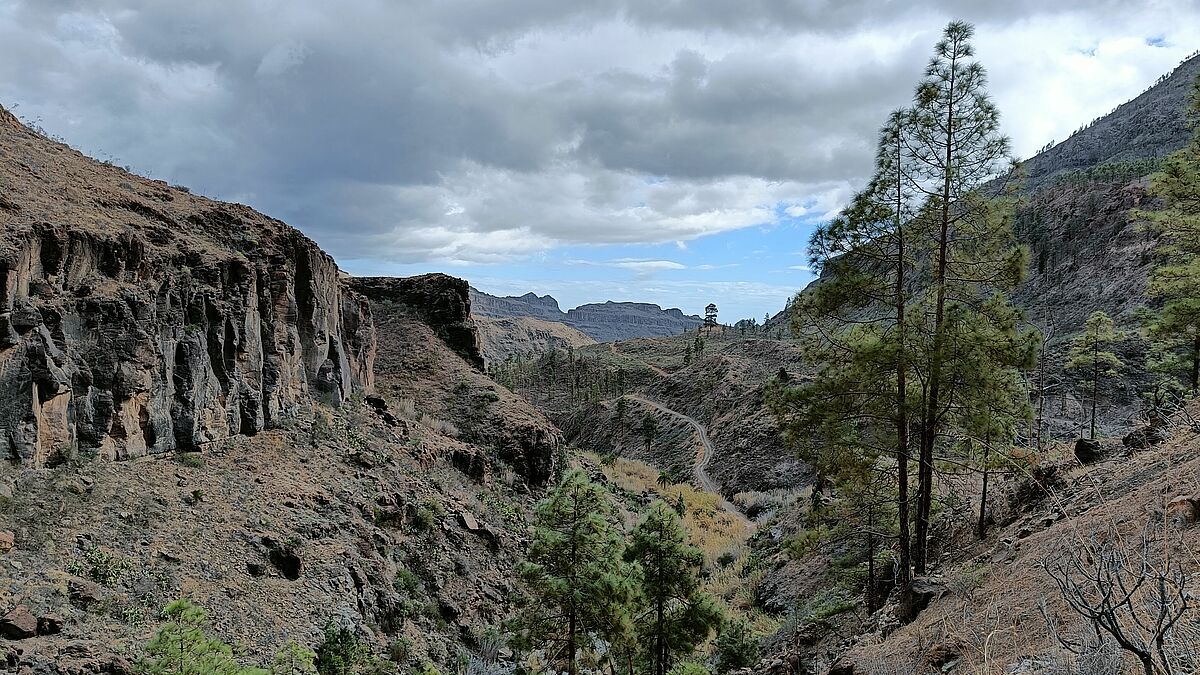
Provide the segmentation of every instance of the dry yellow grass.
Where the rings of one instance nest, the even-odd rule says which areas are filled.
[[[748,620],[758,634],[773,634],[779,627],[779,622],[752,606],[757,586],[765,574],[764,570],[748,570],[746,563],[746,542],[753,532],[753,526],[721,509],[719,495],[698,489],[690,485],[671,483],[664,487],[658,484],[659,470],[641,461],[619,458],[610,465],[600,467],[608,480],[623,490],[636,494],[650,494],[674,504],[681,494],[685,505],[683,522],[690,535],[690,543],[702,551],[708,572],[703,583],[705,591],[720,601],[731,618]],[[723,556],[727,559],[724,566],[718,562]]]
[[[643,462],[618,457],[610,466],[601,466],[608,480],[622,489],[637,494],[650,493],[674,505],[682,494],[685,507],[683,522],[690,535],[690,543],[700,549],[705,557],[706,567],[713,568],[724,553],[738,557],[745,542],[752,533],[752,528],[720,507],[720,496],[696,488],[687,484],[668,483],[665,487],[658,484],[659,473],[657,469]]]

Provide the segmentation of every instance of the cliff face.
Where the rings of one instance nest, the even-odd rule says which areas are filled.
[[[529,317],[566,324],[580,331],[599,343],[646,337],[660,337],[676,335],[701,325],[702,321],[698,316],[688,315],[675,308],[665,310],[657,305],[647,303],[613,302],[585,304],[564,313],[560,309],[557,301],[551,296],[538,296],[532,293],[517,297],[496,297],[471,288],[473,311],[477,316],[500,319]]]
[[[335,262],[295,229],[242,206],[219,203],[99,163],[31,132],[0,108],[0,351],[0,455],[34,466],[59,463],[77,454],[121,458],[197,447],[205,443],[278,425],[316,395],[338,404],[357,389],[371,390],[375,332],[366,300],[343,287]]]
[[[616,341],[645,337],[662,337],[680,334],[689,329],[694,329],[703,323],[698,316],[687,316],[677,308],[664,309],[652,303],[610,302],[587,304],[568,310],[565,322],[601,342]]]
[[[499,297],[471,289],[471,297],[473,309],[476,316],[495,318],[507,318],[519,316],[529,316],[546,320],[562,321],[564,315],[557,302],[552,296],[538,296],[532,292],[518,297],[511,296]]]
[[[352,289],[375,303],[399,304],[429,326],[457,353],[476,368],[482,369],[484,365],[479,336],[472,315],[472,297],[467,281],[439,273],[405,278],[377,277],[354,278],[349,282]]]
[[[518,396],[490,380],[481,372],[484,364],[467,282],[440,273],[408,278],[352,278],[351,286],[371,300],[379,336],[378,378],[381,395],[404,401],[430,418],[425,421],[436,428],[448,423],[452,435],[472,448],[469,455],[462,452],[452,460],[479,477],[490,472],[495,459],[505,463],[530,485],[542,486],[554,477],[563,440],[558,428]]]
[[[479,331],[483,356],[490,363],[502,362],[511,357],[535,358],[552,350],[567,350],[595,343],[593,339],[574,328],[559,322],[521,316],[506,318],[476,317],[475,323]]]

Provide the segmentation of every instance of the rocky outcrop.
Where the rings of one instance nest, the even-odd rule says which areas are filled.
[[[351,287],[373,302],[400,305],[432,328],[452,349],[475,367],[482,369],[484,365],[478,333],[472,318],[472,298],[467,281],[439,273],[404,278],[378,277],[355,278],[350,280]]]
[[[593,339],[574,328],[563,323],[522,316],[505,318],[475,317],[475,323],[479,331],[483,356],[490,363],[502,362],[511,357],[534,358],[553,350],[566,350],[596,343]]]
[[[480,317],[503,318],[527,316],[554,321],[562,321],[564,315],[556,299],[549,295],[539,296],[531,292],[520,296],[497,297],[471,288],[472,307],[475,315]]]
[[[243,206],[218,203],[96,162],[18,125],[0,124],[0,282],[0,455],[34,466],[58,463],[77,454],[120,459],[161,452],[196,449],[208,442],[279,425],[316,396],[335,404],[372,385],[374,333],[368,302],[342,286],[335,262],[298,231]]]
[[[612,302],[585,304],[564,313],[559,308],[558,302],[551,296],[538,296],[532,293],[517,297],[496,297],[471,288],[473,310],[476,316],[491,318],[529,317],[566,324],[578,330],[598,342],[618,341],[643,337],[659,337],[677,335],[700,326],[703,322],[698,316],[685,314],[677,308],[664,309],[654,303]]]

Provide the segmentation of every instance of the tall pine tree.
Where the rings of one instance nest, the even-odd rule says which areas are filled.
[[[676,657],[689,654],[719,627],[723,618],[722,611],[714,599],[699,590],[699,573],[703,560],[702,552],[686,543],[686,535],[679,514],[664,501],[659,500],[652,503],[632,533],[630,544],[625,553],[626,560],[637,564],[639,569],[639,610],[636,620],[637,633],[653,675],[666,675]]]
[[[950,363],[948,307],[954,303],[967,308],[990,295],[991,290],[1009,288],[1019,281],[1025,267],[1024,253],[1013,244],[1010,204],[981,193],[981,186],[1010,165],[1009,140],[1000,133],[999,113],[986,94],[986,72],[973,58],[973,26],[959,21],[948,24],[915,94],[908,147],[913,185],[926,200],[918,218],[930,234],[928,264],[929,292],[922,302],[923,331],[928,338],[922,349],[922,385],[914,565],[917,572],[924,572],[928,559],[928,534],[934,494],[935,457],[939,444],[944,442],[946,417],[958,383]]]
[[[581,662],[595,656],[593,650],[597,644],[617,645],[626,644],[633,638],[628,606],[632,596],[631,571],[622,560],[623,540],[618,528],[616,511],[609,495],[582,471],[575,469],[567,473],[549,496],[538,505],[534,520],[534,531],[527,560],[518,566],[517,573],[526,591],[518,600],[520,611],[511,623],[515,633],[514,646],[529,649],[542,649],[549,664],[572,675],[578,674]]]

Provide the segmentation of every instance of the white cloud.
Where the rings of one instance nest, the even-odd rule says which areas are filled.
[[[870,172],[875,132],[889,110],[905,104],[945,20],[959,16],[978,23],[978,57],[991,72],[991,88],[1018,153],[1025,156],[1138,93],[1200,42],[1200,6],[1192,2],[1089,0],[1040,1],[944,0],[817,3],[764,0],[651,3],[629,0],[374,2],[204,3],[158,0],[98,0],[89,3],[0,0],[0,42],[14,58],[0,59],[0,101],[83,149],[219,197],[240,199],[303,228],[336,256],[450,264],[512,262],[568,245],[673,243],[683,251],[696,238],[795,218],[820,219],[833,214]]]

